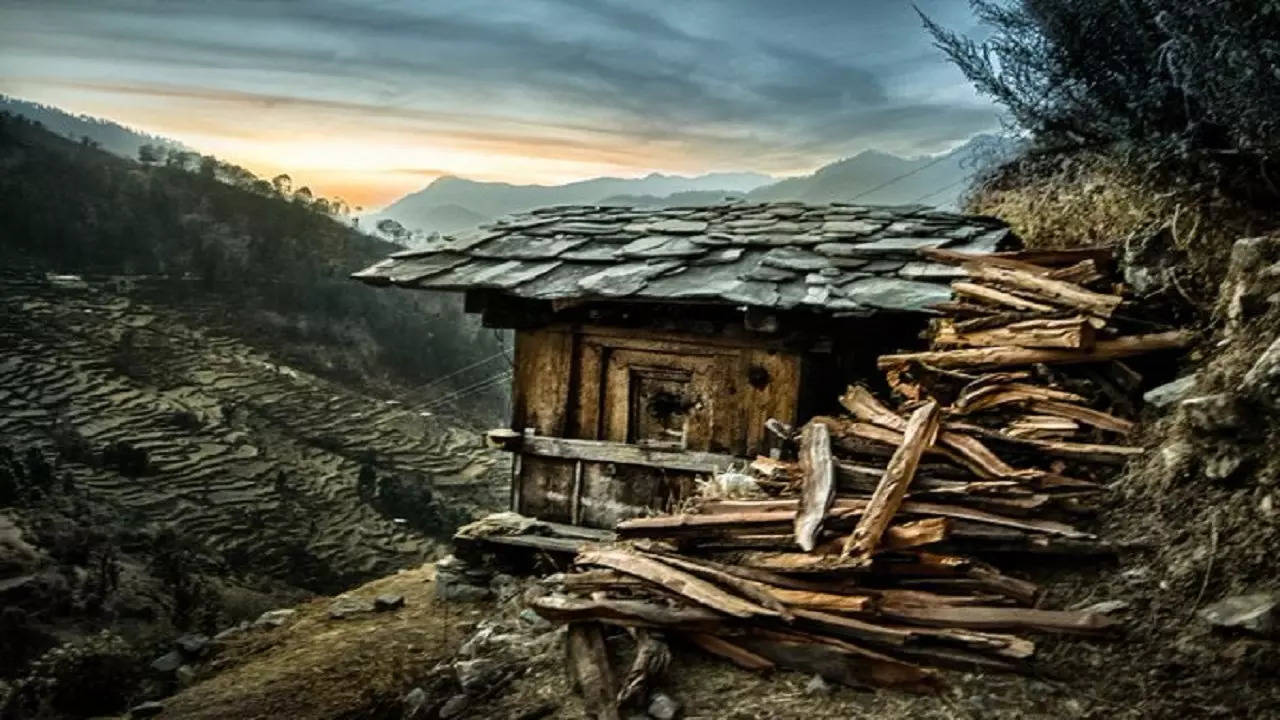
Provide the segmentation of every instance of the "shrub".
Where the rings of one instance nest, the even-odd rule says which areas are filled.
[[[1074,148],[1125,143],[1149,152],[1162,161],[1174,161],[1197,177],[1210,177],[1219,185],[1259,199],[1280,194],[1272,183],[1280,140],[1280,86],[1274,70],[1280,58],[1280,3],[1243,0],[1136,0],[970,0],[978,19],[992,31],[988,39],[979,43],[924,19],[936,43],[979,89],[1004,107],[1017,127],[1030,133],[1042,148]]]

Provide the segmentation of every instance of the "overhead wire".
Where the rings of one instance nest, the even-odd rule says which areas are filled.
[[[502,373],[491,376],[472,384],[422,403],[420,407],[427,410],[431,410],[462,398],[472,392],[509,379],[513,375],[509,370]]]

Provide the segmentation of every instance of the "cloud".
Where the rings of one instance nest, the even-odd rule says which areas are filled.
[[[296,132],[301,124],[328,131],[419,134],[423,140],[578,160],[594,152],[601,161],[641,169],[697,168],[803,169],[867,147],[914,152],[938,151],[995,126],[994,114],[931,47],[910,4],[896,0],[812,0],[799,4],[765,0],[700,0],[696,3],[640,3],[617,0],[397,0],[375,3],[350,0],[174,2],[41,0],[0,5],[0,92],[64,98],[83,92],[101,107],[129,108],[126,98],[145,99],[145,111],[177,118],[198,111],[203,134],[224,123],[228,138],[244,132],[246,108],[255,112],[247,132]],[[973,25],[963,3],[924,0],[924,9],[948,24]]]

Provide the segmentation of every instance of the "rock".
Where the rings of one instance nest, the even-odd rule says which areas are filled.
[[[288,608],[267,611],[263,613],[253,622],[253,627],[260,628],[279,627],[283,625],[291,619],[296,614],[296,610]]]
[[[1193,373],[1156,387],[1148,391],[1143,395],[1143,399],[1146,404],[1156,408],[1162,408],[1185,399],[1194,389],[1199,376]]]
[[[1280,337],[1277,337],[1259,356],[1247,372],[1241,384],[1242,391],[1250,397],[1269,409],[1276,410],[1280,405]]]
[[[500,573],[493,576],[489,583],[489,588],[499,602],[505,602],[515,596],[519,591],[519,581],[513,576],[504,573]]]
[[[1226,393],[1213,394],[1189,398],[1181,401],[1180,407],[1186,421],[1195,429],[1209,433],[1223,432],[1235,429],[1242,425],[1243,419],[1239,404],[1236,396]]]
[[[405,720],[413,720],[417,718],[425,717],[427,697],[426,691],[420,687],[414,687],[402,700],[402,710],[401,717]]]
[[[441,720],[447,720],[450,718],[460,717],[470,703],[470,698],[464,694],[458,694],[449,698],[439,710],[438,715]]]
[[[680,703],[666,693],[656,692],[651,696],[648,712],[649,716],[658,720],[673,720],[679,715],[681,708]]]
[[[1136,296],[1142,297],[1158,292],[1168,285],[1170,277],[1181,259],[1180,253],[1174,248],[1170,232],[1163,229],[1146,236],[1137,238],[1126,243],[1124,247],[1122,269],[1125,282]]]
[[[530,627],[540,630],[550,628],[552,624],[531,608],[524,608],[519,614],[520,620]]]
[[[1203,475],[1208,479],[1218,482],[1223,482],[1233,479],[1244,466],[1248,458],[1247,451],[1231,443],[1223,443],[1211,451],[1203,461],[1202,466]]]
[[[815,674],[805,686],[805,692],[810,695],[825,695],[831,693],[831,688],[821,675]]]
[[[1259,636],[1273,638],[1277,636],[1276,610],[1280,604],[1280,594],[1266,592],[1229,597],[1213,604],[1199,611],[1198,616],[1218,628],[1243,631]]]
[[[448,566],[446,570],[437,565],[436,584],[435,592],[438,599],[449,602],[473,602],[486,599],[491,595],[489,587],[469,582],[461,566]]]
[[[497,663],[488,659],[481,658],[470,660],[465,660],[455,663],[453,667],[459,684],[465,693],[473,693],[485,688],[489,685],[498,673]]]
[[[205,635],[197,633],[189,633],[178,637],[175,641],[176,647],[186,655],[190,657],[201,657],[206,651],[210,643],[209,637]]]
[[[383,612],[395,610],[402,608],[405,604],[405,599],[403,595],[397,594],[382,594],[374,598],[374,611]]]
[[[129,711],[130,718],[142,718],[153,717],[161,713],[165,707],[163,703],[156,701],[148,701],[132,707]]]
[[[345,619],[360,614],[371,611],[374,607],[366,601],[345,594],[337,597],[330,605],[328,611],[329,618],[337,620]]]
[[[175,650],[159,657],[152,662],[150,666],[153,671],[166,674],[175,672],[183,664],[184,660],[183,656],[180,651]]]
[[[176,670],[175,677],[180,686],[185,687],[191,685],[196,681],[197,675],[196,669],[189,665],[183,665]]]

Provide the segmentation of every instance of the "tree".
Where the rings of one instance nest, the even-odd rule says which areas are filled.
[[[1170,159],[1223,162],[1234,156],[1250,179],[1268,184],[1267,175],[1280,150],[1280,86],[1274,70],[1280,57],[1280,3],[1249,0],[1143,0],[1135,3],[1110,0],[970,0],[977,18],[991,30],[989,38],[979,43],[923,18],[936,43],[980,90],[1004,106],[1013,122],[1045,146],[1100,146],[1123,143]]]
[[[150,165],[159,162],[161,157],[161,149],[154,145],[150,144],[144,144],[139,146],[138,153],[138,159],[141,163]]]
[[[375,228],[393,242],[402,245],[407,245],[409,239],[412,234],[402,224],[390,218],[379,220]]]
[[[277,195],[284,197],[290,195],[292,187],[292,180],[290,176],[282,173],[272,178],[271,183]]]

